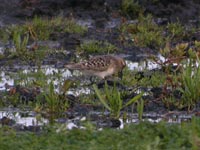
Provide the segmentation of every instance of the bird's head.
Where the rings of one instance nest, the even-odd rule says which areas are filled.
[[[122,79],[123,74],[123,70],[126,66],[126,63],[124,59],[119,57],[115,57],[115,64],[114,62],[115,66],[115,70],[116,68],[115,72],[119,74],[117,75]]]

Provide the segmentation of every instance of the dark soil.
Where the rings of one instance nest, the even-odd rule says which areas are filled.
[[[44,65],[54,65],[62,68],[62,64],[68,62],[76,56],[75,52],[77,47],[86,40],[91,40],[106,41],[114,45],[119,49],[116,53],[119,55],[124,55],[126,60],[136,61],[143,60],[151,54],[156,54],[158,51],[152,48],[144,48],[133,46],[129,40],[128,44],[124,44],[119,37],[120,36],[119,25],[123,23],[125,17],[127,21],[137,18],[131,18],[129,14],[124,15],[121,11],[121,0],[44,0],[1,0],[0,7],[0,27],[4,27],[11,24],[19,24],[24,22],[28,19],[31,19],[35,16],[40,16],[51,17],[61,15],[65,17],[73,18],[80,20],[86,21],[89,25],[88,32],[83,35],[77,34],[73,34],[51,35],[50,40],[44,42],[40,41],[39,45],[49,45],[50,48],[59,49],[63,49],[70,53],[64,54],[60,54],[54,53],[47,56],[43,62]],[[200,5],[200,1],[196,0],[159,0],[155,2],[146,0],[139,0],[139,3],[144,10],[145,14],[150,13],[158,20],[161,20],[160,24],[166,24],[169,22],[174,22],[179,21],[183,24],[191,25],[199,28]],[[170,109],[175,109],[170,107],[166,108],[162,102],[156,101],[162,94],[162,89],[159,87],[151,90],[153,96],[148,97],[144,97],[145,101],[145,111],[154,111],[160,113],[166,112]],[[83,115],[87,114],[92,108],[80,105],[75,103],[69,111],[70,115],[67,117],[72,118],[79,113]],[[17,59],[0,59],[0,63],[1,67],[17,65],[19,70],[20,60],[16,58]],[[34,99],[38,91],[33,91],[29,89],[24,91],[19,90],[19,94],[27,99]],[[119,121],[113,120],[108,120],[104,119],[100,124],[110,124],[115,127],[120,125]],[[199,33],[195,33],[191,39],[192,41],[199,39]],[[2,118],[1,123],[7,122],[8,118]],[[136,93],[131,93],[128,97],[132,97]],[[119,88],[124,89],[123,85],[118,85]],[[102,87],[101,83],[98,87]]]
[[[151,48],[144,48],[132,46],[128,46],[121,42],[119,38],[120,35],[119,26],[123,21],[124,16],[121,12],[121,8],[122,0],[99,0],[95,1],[89,0],[34,0],[30,1],[24,0],[11,0],[9,1],[3,0],[0,5],[0,26],[6,26],[9,24],[18,24],[23,22],[36,16],[43,16],[50,17],[55,16],[62,15],[66,17],[72,17],[78,20],[90,20],[91,24],[87,33],[81,36],[76,34],[52,35],[50,39],[57,42],[57,49],[62,48],[73,53],[77,46],[78,46],[85,40],[94,40],[107,41],[115,45],[120,51],[119,53],[128,54],[129,57],[127,58],[133,61],[137,61],[140,59],[144,59],[144,54],[149,55],[158,51]],[[145,11],[145,13],[149,13],[153,14],[155,18],[161,18],[161,22],[167,24],[167,22],[179,21],[185,24],[191,24],[194,26],[199,26],[199,17],[200,2],[194,0],[188,1],[186,0],[182,1],[178,0],[174,1],[168,0],[161,0],[156,2],[143,0],[140,0],[139,3]],[[47,57],[47,61],[44,60],[45,64],[50,63],[57,63],[56,59],[59,57],[60,60],[67,58],[65,55],[54,56],[50,55],[52,56]],[[51,43],[49,45],[50,48],[56,48]],[[1,65],[6,64],[4,59]],[[194,35],[194,40],[199,37]],[[109,25],[110,22],[114,25]],[[14,61],[15,65],[18,63]],[[54,59],[52,61],[49,59]],[[46,44],[48,45],[48,41]]]

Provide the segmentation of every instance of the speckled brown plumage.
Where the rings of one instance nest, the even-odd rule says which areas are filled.
[[[110,76],[116,73],[117,73],[121,72],[126,65],[124,59],[121,58],[116,56],[110,55],[104,55],[100,56],[95,56],[86,61],[81,62],[72,64],[69,64],[65,65],[65,67],[71,70],[78,70],[84,73],[85,74],[93,76],[97,76],[101,78],[105,78],[106,76]]]

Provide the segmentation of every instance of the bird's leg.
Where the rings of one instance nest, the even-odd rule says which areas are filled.
[[[95,80],[93,76],[90,76],[89,79],[91,83],[91,84],[95,83]]]
[[[104,88],[104,87],[107,83],[107,79],[106,78],[102,78],[97,84],[98,88]]]

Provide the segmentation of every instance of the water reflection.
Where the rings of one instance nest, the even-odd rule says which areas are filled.
[[[196,114],[190,113],[190,114],[186,112],[174,112],[163,114],[161,114],[153,112],[148,112],[150,113],[144,113],[141,120],[140,121],[137,113],[130,113],[129,112],[128,117],[125,121],[123,118],[119,118],[118,124],[120,129],[124,128],[124,124],[136,123],[136,124],[142,121],[147,121],[153,123],[157,123],[163,121],[164,121],[170,124],[186,122],[190,122],[192,118]],[[40,116],[40,117],[37,116],[38,114],[32,111],[24,111],[14,108],[5,108],[1,110],[0,111],[0,119],[4,118],[5,117],[15,122],[14,126],[18,125],[27,126],[25,127],[32,126],[42,126],[49,123],[48,119],[46,119]],[[90,113],[85,116],[78,116],[72,119],[62,118],[55,119],[55,123],[56,122],[62,125],[61,126],[60,128],[68,129],[70,130],[74,128],[78,128],[83,129],[85,128],[82,122],[89,121],[99,129],[107,127],[111,127],[115,126],[117,120],[109,119],[101,119],[91,120],[90,116],[99,114],[100,117],[102,114],[102,112],[99,112],[91,111]],[[107,113],[103,115],[108,115]]]
[[[4,90],[6,89],[5,86],[6,83],[11,86],[13,86],[15,81],[15,80],[20,78],[16,70],[23,70],[22,73],[25,74],[34,73],[38,72],[38,69],[33,67],[25,66],[19,66],[21,67],[14,66],[13,70],[4,68],[1,68],[0,79],[0,90]],[[69,70],[65,69],[62,68],[62,69],[55,68],[54,66],[47,66],[47,65],[41,67],[41,71],[47,76],[48,74],[50,77],[48,81],[49,82],[51,82],[53,80],[55,85],[59,85],[57,84],[63,81],[63,79],[67,79],[73,76],[78,76],[82,75],[81,72],[77,71],[70,72]],[[151,70],[157,68],[161,67],[160,66],[154,62],[150,60],[149,61],[137,62],[126,61],[127,65],[130,70],[134,70],[141,71],[145,69]],[[58,74],[60,75],[60,79],[55,79],[54,75],[56,74]],[[158,58],[162,61],[164,58],[160,55],[158,55]],[[27,79],[32,80],[33,80],[33,77],[27,77]],[[85,90],[86,93],[88,93],[88,90]],[[76,92],[79,93],[81,92]],[[53,76],[50,76],[51,75]]]

